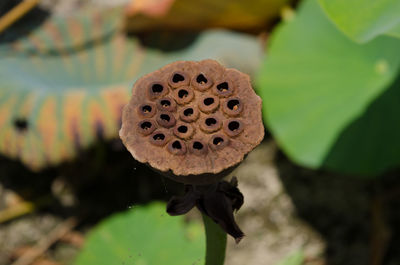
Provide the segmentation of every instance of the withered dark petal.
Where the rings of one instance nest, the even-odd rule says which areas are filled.
[[[244,233],[241,230],[236,223],[233,215],[232,200],[223,193],[217,190],[206,191],[196,205],[199,210],[210,217],[213,220],[220,225],[223,230],[233,237],[234,237],[237,243],[244,237]]]
[[[237,187],[237,180],[234,176],[230,182],[225,181],[221,181],[218,186],[217,190],[223,193],[231,200],[232,204],[232,208],[236,211],[240,209],[244,202],[244,198],[243,195]]]
[[[188,186],[187,185],[185,193],[186,192],[183,196],[174,196],[168,201],[167,206],[167,213],[172,216],[181,215],[185,214],[193,208],[200,197],[200,195],[198,192],[194,191],[192,187]]]

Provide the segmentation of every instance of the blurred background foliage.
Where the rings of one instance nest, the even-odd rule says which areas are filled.
[[[303,165],[315,168],[324,167],[342,172],[363,175],[378,175],[399,165],[400,161],[400,143],[397,136],[400,132],[397,113],[400,99],[398,79],[400,63],[400,55],[398,51],[400,39],[392,37],[382,36],[362,44],[357,43],[342,34],[326,16],[316,0],[308,0],[303,2],[295,18],[278,27],[271,39],[267,57],[260,71],[258,82],[258,90],[263,97],[266,121],[281,146],[293,160]],[[388,12],[396,8],[397,3]]]
[[[250,75],[256,90],[263,100],[264,121],[268,132],[265,142],[255,154],[257,161],[264,161],[269,152],[275,152],[277,158],[255,167],[244,165],[245,174],[268,178],[267,188],[279,186],[279,193],[289,193],[300,216],[316,228],[328,242],[326,258],[306,246],[320,237],[307,232],[307,237],[278,259],[258,260],[259,264],[299,265],[304,264],[397,264],[400,260],[396,253],[399,231],[395,229],[400,218],[385,211],[385,207],[397,208],[391,201],[399,195],[396,191],[397,168],[400,164],[400,6],[399,0],[251,0],[247,1],[235,0],[135,0],[113,1],[93,0],[53,1],[41,0],[39,5],[0,34],[0,222],[12,223],[15,217],[40,210],[55,213],[57,228],[89,232],[85,243],[75,243],[82,251],[75,261],[76,253],[63,260],[71,264],[203,264],[205,241],[195,213],[185,220],[180,217],[170,217],[163,213],[164,203],[148,203],[154,200],[167,200],[172,194],[181,192],[182,186],[161,178],[132,159],[125,151],[118,139],[122,107],[129,101],[131,87],[136,79],[173,61],[186,60],[216,59],[225,66],[236,68]],[[9,238],[0,239],[0,263],[25,265],[48,261],[40,255],[26,263],[26,253],[14,254]],[[268,204],[263,225],[269,228],[265,234],[274,234],[275,226],[268,226],[277,215]],[[245,197],[262,208],[260,198],[268,191],[254,192],[250,189]],[[266,163],[272,163],[285,188],[273,183]],[[4,15],[21,1],[0,2],[0,15]],[[17,199],[5,199],[3,187],[18,193]],[[70,216],[84,220],[76,227],[63,220]],[[243,184],[255,188],[263,186],[254,178]],[[231,260],[229,247],[227,265],[240,264],[240,257]],[[247,260],[258,257],[264,250],[259,246],[255,255],[244,255]],[[258,223],[253,207],[247,222]],[[354,203],[350,203],[352,187],[356,190]],[[342,184],[328,185],[336,177]],[[343,225],[340,235],[331,231]],[[127,210],[131,201],[140,205]],[[283,153],[298,166],[285,161]],[[263,246],[264,237],[258,237],[258,245]],[[366,177],[379,177],[362,183]],[[0,235],[8,228],[0,226]],[[366,241],[372,253],[366,253]],[[317,185],[318,189],[309,183],[312,179]],[[353,213],[353,204],[360,212]],[[240,246],[230,248],[240,252]],[[284,207],[293,207],[287,201]],[[362,177],[353,179],[349,175]],[[386,193],[384,197],[375,194]]]

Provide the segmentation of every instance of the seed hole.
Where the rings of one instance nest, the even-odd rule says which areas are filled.
[[[224,83],[221,83],[217,85],[217,89],[221,92],[225,92],[225,91],[229,90],[229,87],[227,82],[222,82]]]
[[[206,106],[208,106],[214,103],[214,99],[212,98],[205,98],[207,99],[203,99],[205,100],[203,101]]]
[[[193,149],[199,150],[203,149],[204,146],[203,145],[201,142],[195,141],[193,144]]]
[[[157,133],[159,134],[155,134],[153,137],[154,140],[157,141],[161,141],[165,139],[165,135],[161,133]]]
[[[178,96],[180,98],[184,98],[188,96],[189,92],[187,90],[183,89],[181,89],[180,91],[179,89]]]
[[[148,113],[152,111],[152,107],[148,105],[144,105],[142,108],[142,112],[144,113]]]
[[[239,129],[240,125],[239,122],[235,121],[231,121],[228,125],[229,130],[234,131],[238,129]]]
[[[218,121],[214,118],[207,118],[205,121],[206,125],[209,126],[215,125],[217,122]]]
[[[208,82],[207,78],[202,74],[201,74],[199,75],[198,75],[196,79],[197,83],[202,84],[204,84]]]
[[[146,122],[142,122],[140,126],[143,130],[147,130],[151,128],[152,126],[151,122],[145,121]]]
[[[183,126],[179,126],[178,128],[178,132],[182,133],[186,133],[188,130],[187,126],[181,125]]]
[[[233,99],[234,100],[229,100],[227,104],[228,108],[232,110],[237,110],[239,107],[239,100]]]
[[[223,138],[219,137],[215,137],[213,140],[213,144],[216,145],[220,145],[224,142]]]
[[[184,110],[183,114],[186,116],[190,116],[193,115],[194,111],[192,108],[187,108],[189,109]]]
[[[160,84],[154,84],[152,87],[152,92],[156,94],[161,93],[163,90],[164,89],[162,85]]]
[[[177,73],[173,75],[172,81],[175,83],[177,83],[185,80],[184,76],[180,74],[177,74]]]
[[[178,141],[174,141],[172,144],[172,148],[177,149],[182,149],[182,146],[180,142]]]
[[[161,120],[168,122],[169,122],[171,118],[170,117],[169,115],[165,114],[161,114],[160,116]]]
[[[171,102],[168,100],[161,100],[161,102],[160,102],[163,107],[167,107],[171,106]]]

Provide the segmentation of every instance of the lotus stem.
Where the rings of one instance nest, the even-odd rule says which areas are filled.
[[[217,224],[207,216],[204,214],[202,214],[205,229],[206,237],[206,260],[205,265],[222,265],[224,264],[226,248],[227,235],[218,224]]]

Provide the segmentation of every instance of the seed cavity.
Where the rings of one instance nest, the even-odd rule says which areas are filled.
[[[144,104],[139,106],[137,110],[138,114],[143,117],[148,118],[150,118],[154,116],[156,112],[156,109],[154,104],[152,103],[146,103]]]
[[[143,107],[142,105],[142,112],[144,113],[148,113],[152,111],[152,107],[148,105],[144,105]]]
[[[183,139],[187,139],[191,138],[194,132],[194,131],[193,127],[189,124],[182,123],[178,123],[174,129],[173,132],[178,138]]]
[[[224,102],[222,110],[228,115],[231,116],[238,116],[243,110],[243,106],[242,101],[238,98],[231,98]]]
[[[175,155],[184,155],[186,152],[186,146],[185,144],[182,140],[176,139],[169,143],[167,150],[172,154]]]
[[[142,122],[140,126],[143,130],[147,130],[151,128],[152,127],[152,123],[147,121],[143,122]]]
[[[161,113],[157,118],[157,123],[166,128],[174,127],[173,126],[175,125],[176,121],[175,117],[171,114],[164,112],[165,113]]]
[[[167,107],[171,106],[171,102],[168,100],[161,100],[161,104],[163,107]]]
[[[178,132],[182,133],[186,133],[188,131],[188,127],[184,125],[180,125],[182,126],[179,126],[177,130],[178,130]]]
[[[178,97],[182,99],[187,97],[189,94],[189,92],[188,91],[184,89],[180,89],[178,93]]]
[[[199,74],[196,79],[197,83],[202,84],[200,85],[205,84],[208,82],[208,81],[206,77],[202,74]]]
[[[161,141],[165,139],[165,135],[161,133],[158,133],[153,135],[153,139],[156,141]]]
[[[219,150],[220,150],[227,146],[229,142],[229,138],[224,134],[223,134],[219,133],[221,134],[216,134],[212,136],[209,142],[209,145],[211,149],[216,151]]]
[[[164,97],[160,99],[159,99],[157,103],[157,107],[162,111],[167,112],[175,112],[176,110],[176,104],[175,100],[174,100],[169,97]]]
[[[141,121],[138,125],[139,132],[144,135],[148,135],[150,134],[156,129],[152,120],[146,119],[148,120],[145,120]]]
[[[210,115],[212,116],[205,117],[200,124],[200,127],[203,132],[208,133],[212,133],[217,131],[221,128],[222,124],[221,120],[215,115]]]
[[[235,99],[231,99],[233,100],[229,100],[227,104],[227,105],[230,110],[234,110],[235,111],[239,109],[239,100]]]
[[[190,145],[189,143],[189,148],[191,152],[192,153],[196,155],[206,155],[208,151],[207,145],[204,144],[201,140],[197,139],[192,141]]]
[[[163,92],[164,88],[161,84],[153,84],[152,87],[152,92],[155,94],[159,94]]]
[[[192,107],[187,107],[183,109],[182,109],[180,113],[180,119],[185,122],[190,123],[196,121],[199,117],[199,112],[196,108]]]
[[[184,76],[178,73],[175,73],[173,76],[172,80],[174,83],[178,83],[183,81],[185,80]]]
[[[201,142],[195,141],[193,144],[193,148],[198,150],[202,150],[204,147],[204,146]]]
[[[217,85],[217,89],[221,92],[225,92],[229,90],[229,86],[227,82],[222,82],[224,83],[221,83]]]
[[[207,98],[205,99],[204,100],[204,105],[208,106],[214,103],[215,102],[213,98]]]
[[[231,83],[229,81],[225,81],[223,82],[222,82],[213,87],[213,90],[212,88],[213,93],[219,96],[220,97],[227,97],[233,94],[234,90]]]
[[[213,144],[218,146],[222,144],[223,144],[224,141],[223,138],[219,137],[215,137],[212,142],[213,142]]]
[[[215,125],[217,122],[218,121],[214,118],[207,118],[205,121],[206,125],[209,126]]]
[[[244,129],[242,122],[239,120],[234,119],[230,119],[225,122],[223,128],[225,133],[229,136],[234,137],[240,134]]]
[[[239,122],[235,121],[230,121],[232,122],[229,122],[228,126],[229,130],[233,131],[238,130],[240,126]]]
[[[217,110],[219,106],[219,98],[215,96],[204,96],[206,97],[202,98],[198,105],[201,111],[205,113],[209,113],[213,112]]]
[[[180,142],[178,141],[174,141],[172,144],[172,148],[177,149],[182,149],[182,146]]]
[[[193,115],[194,114],[194,110],[192,108],[189,108],[185,109],[183,113],[185,117],[186,116],[189,117]]]
[[[161,120],[168,122],[171,120],[170,116],[167,114],[161,114],[160,116]]]

